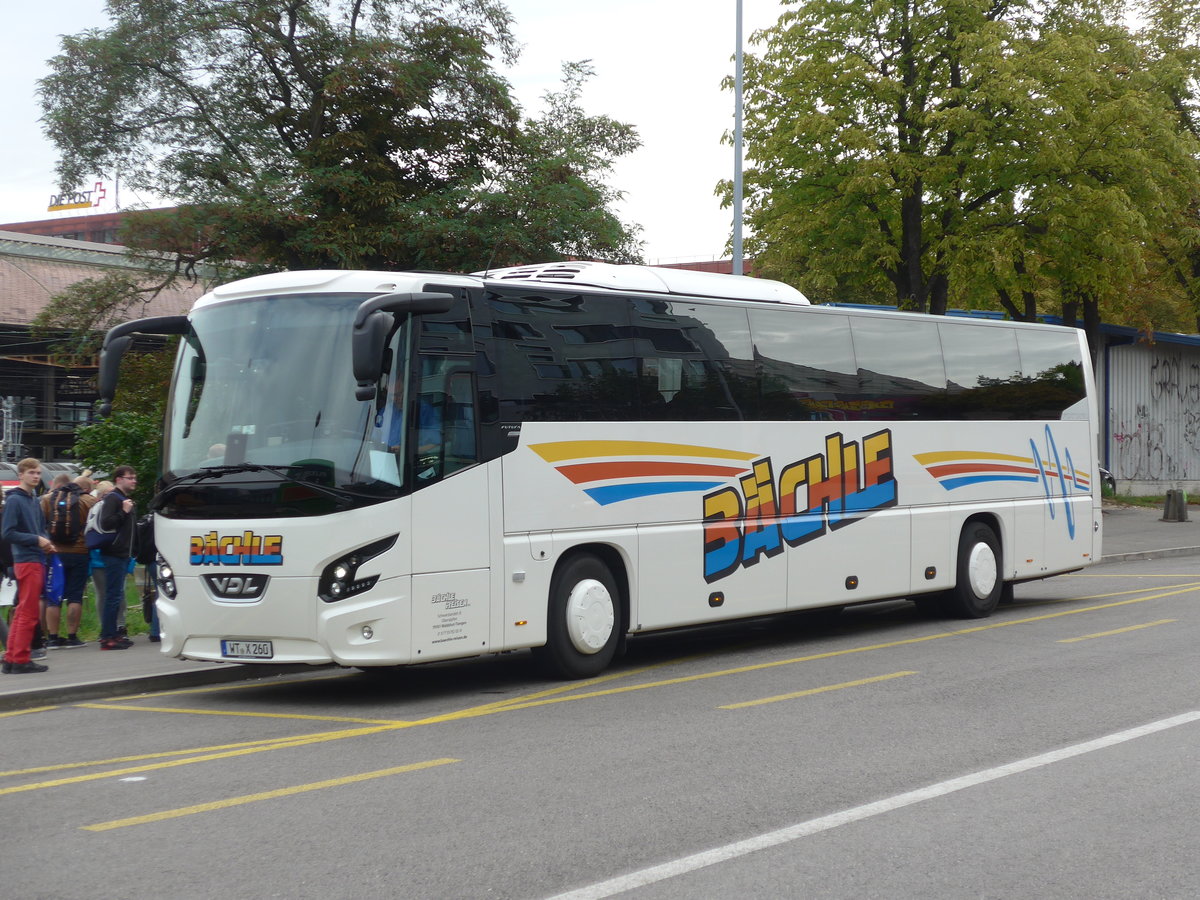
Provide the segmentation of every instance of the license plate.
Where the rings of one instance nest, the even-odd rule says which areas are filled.
[[[272,641],[222,640],[221,645],[222,656],[226,658],[245,659],[273,659],[273,646]]]

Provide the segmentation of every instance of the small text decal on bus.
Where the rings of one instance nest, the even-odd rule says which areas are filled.
[[[190,539],[190,565],[205,565],[235,566],[240,565],[282,565],[282,535],[260,536],[249,530],[237,535],[220,535],[214,530],[205,535],[193,535]]]
[[[893,470],[893,450],[891,430],[886,429],[864,437],[861,442],[844,441],[841,433],[832,433],[825,438],[826,451],[783,466],[776,480],[770,456],[756,460],[750,473],[740,478],[737,487],[729,485],[703,496],[704,535],[704,577],[708,584],[730,575],[739,568],[756,564],[762,556],[772,557],[784,551],[784,544],[795,547],[860,519],[859,514],[897,505],[898,499]]]

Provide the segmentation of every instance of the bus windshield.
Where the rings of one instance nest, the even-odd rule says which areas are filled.
[[[356,308],[369,295],[324,293],[269,296],[197,309],[180,352],[169,409],[164,454],[165,481],[244,482],[246,471],[268,480],[291,480],[324,486],[365,502],[396,496],[403,491],[405,379],[387,377],[405,369],[407,320],[399,319],[386,354],[386,388],[376,400],[356,401],[351,355],[351,331]]]

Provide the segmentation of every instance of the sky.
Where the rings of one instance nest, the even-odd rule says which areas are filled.
[[[619,163],[610,183],[627,195],[618,212],[625,222],[640,224],[647,263],[725,259],[733,213],[722,209],[714,191],[719,180],[733,177],[734,151],[720,137],[733,129],[733,94],[720,88],[722,79],[733,72],[737,0],[607,0],[603,4],[570,0],[508,0],[516,37],[524,47],[518,66],[504,71],[527,113],[537,112],[542,94],[559,86],[562,61],[591,60],[597,75],[586,85],[583,102],[589,114],[604,114],[636,126],[644,146]],[[0,222],[17,222],[80,214],[80,212],[47,213],[50,196],[55,193],[56,149],[42,135],[35,82],[49,72],[45,62],[60,51],[60,36],[107,25],[104,0],[57,0],[44,4],[4,0],[4,27],[0,35],[0,123]],[[774,24],[783,10],[782,0],[742,0],[746,50],[752,31]],[[122,208],[158,204],[154,197],[136,197],[123,188],[118,199]],[[98,212],[114,209],[112,184]]]

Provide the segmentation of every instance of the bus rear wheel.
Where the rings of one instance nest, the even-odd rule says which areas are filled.
[[[552,579],[548,606],[547,643],[534,651],[542,666],[555,676],[572,679],[590,677],[600,673],[609,665],[615,653],[622,629],[620,596],[612,574],[604,562],[592,554],[580,553],[565,561],[559,568]]]
[[[1000,542],[992,528],[981,522],[971,522],[964,528],[960,539],[957,566],[957,577],[955,587],[944,595],[943,602],[947,612],[962,618],[983,618],[989,616],[996,608],[1004,591],[1000,547]]]

